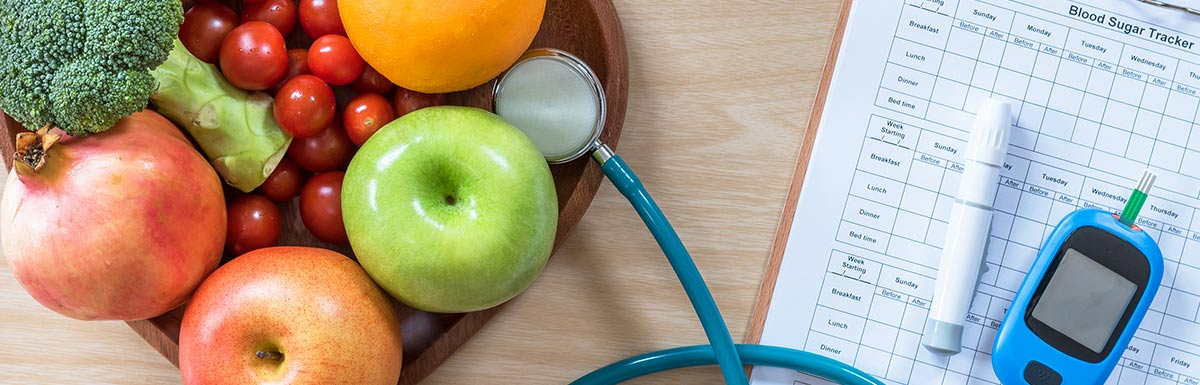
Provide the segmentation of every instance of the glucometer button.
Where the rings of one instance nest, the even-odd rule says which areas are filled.
[[[1060,385],[1063,379],[1061,375],[1047,366],[1037,361],[1030,361],[1026,366],[1024,370],[1023,376],[1026,382],[1031,385]]]

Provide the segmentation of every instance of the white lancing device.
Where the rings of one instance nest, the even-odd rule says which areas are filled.
[[[922,338],[922,344],[932,352],[952,355],[960,351],[964,323],[982,272],[986,244],[989,237],[993,210],[992,206],[997,192],[1000,174],[1007,153],[1010,127],[1012,123],[1010,105],[1003,101],[988,98],[978,110],[970,131],[970,137],[966,146],[964,168],[951,214],[940,260],[933,300]]]

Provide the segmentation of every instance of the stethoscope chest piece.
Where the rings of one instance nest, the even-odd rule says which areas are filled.
[[[493,105],[497,114],[524,132],[542,152],[549,164],[565,163],[581,157],[597,147],[597,141],[605,123],[606,105],[602,86],[597,76],[581,59],[569,53],[556,49],[542,48],[528,51],[507,71],[496,81],[493,96]]]

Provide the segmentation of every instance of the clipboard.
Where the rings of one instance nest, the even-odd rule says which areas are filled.
[[[761,343],[768,315],[780,276],[780,272],[789,240],[793,236],[792,231],[801,193],[808,171],[808,167],[816,146],[817,134],[828,103],[827,98],[831,89],[838,58],[842,51],[842,45],[851,14],[852,0],[843,0],[832,39],[826,58],[813,107],[808,122],[808,131],[804,139],[790,184],[789,189],[765,268],[763,278],[745,339],[746,343],[756,344]],[[1152,0],[1128,0],[1135,8],[1141,3],[1162,7],[1193,15],[1200,15],[1196,10],[1169,3]],[[1193,336],[1200,335],[1200,327],[1187,330]],[[1120,179],[1107,179],[1110,185],[1122,184]],[[1200,318],[1178,323],[1200,323]],[[1190,354],[1200,357],[1200,353],[1188,352]],[[1200,210],[1200,205],[1194,205],[1196,210]],[[1200,229],[1195,235],[1200,239]],[[1035,152],[1031,147],[1026,152]],[[1147,346],[1152,348],[1156,346],[1152,343]],[[1150,9],[1149,5],[1140,9]],[[1145,368],[1146,364],[1137,363]],[[1150,351],[1154,349],[1139,349]]]
[[[853,0],[843,0],[839,13],[833,37],[826,58],[814,103],[807,124],[807,128],[790,184],[789,189],[769,255],[745,340],[748,344],[756,344],[760,343],[768,311],[770,307],[786,246],[788,241],[800,194],[807,171],[810,158],[814,149],[816,138],[834,71],[851,10]],[[1194,15],[1200,15],[1200,8],[1157,0],[1131,0],[1151,5],[1175,10]]]
[[[772,245],[745,340],[749,344],[756,344],[760,342],[768,311],[771,303],[788,239],[797,207],[799,195],[805,178],[810,158],[813,152],[827,95],[833,76],[834,70],[851,9],[852,0],[843,0],[831,44],[826,58],[814,103],[807,124],[807,129],[789,187],[785,205],[782,211]]]

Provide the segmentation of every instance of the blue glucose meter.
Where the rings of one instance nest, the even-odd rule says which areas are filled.
[[[1048,237],[1004,317],[993,348],[992,366],[1003,385],[1102,385],[1114,368],[1148,309],[1161,282],[1163,267],[1161,252],[1154,240],[1137,226],[1123,224],[1117,215],[1097,209],[1081,209],[1067,215]]]

